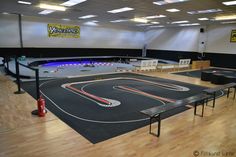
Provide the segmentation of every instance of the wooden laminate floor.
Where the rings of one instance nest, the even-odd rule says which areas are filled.
[[[36,108],[36,101],[26,93],[21,95],[14,95],[13,92],[16,91],[16,85],[10,79],[3,75],[0,75],[0,156],[3,157],[98,157],[126,157],[133,156],[137,157],[141,156],[150,157],[194,157],[193,152],[198,151],[200,157],[210,157],[214,155],[231,157],[236,155],[236,101],[231,98],[222,97],[216,101],[216,109],[206,107],[204,117],[193,116],[193,109],[191,109],[162,121],[161,135],[160,138],[153,136],[148,133],[148,126],[136,130],[94,145],[64,123],[51,113],[49,112],[46,117],[42,118],[35,117],[31,115],[31,111]],[[198,79],[157,72],[149,72],[144,74],[187,82],[194,84],[208,86],[214,86]],[[156,124],[152,129],[156,132]]]

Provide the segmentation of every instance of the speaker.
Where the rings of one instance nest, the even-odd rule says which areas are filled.
[[[204,28],[200,28],[200,33],[204,33],[205,29],[204,31]]]

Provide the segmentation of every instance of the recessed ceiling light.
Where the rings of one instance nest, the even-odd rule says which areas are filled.
[[[124,22],[129,21],[125,19],[121,19],[119,20],[114,20],[109,22],[114,23]]]
[[[183,21],[176,21],[170,23],[172,24],[177,24],[188,23],[190,21],[185,21],[187,20]]]
[[[60,11],[64,11],[67,9],[65,7],[61,6],[54,5],[44,4],[40,4],[39,7],[43,9],[52,10]]]
[[[159,1],[153,2],[153,4],[159,5],[163,5],[171,3],[175,3],[188,1],[190,0],[161,0]]]
[[[194,23],[190,24],[181,24],[178,26],[196,26],[201,24],[198,23]]]
[[[174,8],[172,9],[168,9],[165,11],[172,12],[179,12],[180,10]]]
[[[142,23],[147,23],[149,21],[147,19],[143,18],[135,18],[130,20],[133,20],[131,21]]]
[[[153,24],[159,24],[159,22],[153,21],[155,22],[150,22]]]
[[[223,24],[232,24],[236,23],[236,21],[228,21],[224,22],[220,22]]]
[[[186,12],[189,14],[198,14],[211,13],[221,12],[223,10],[219,9],[211,9],[207,10],[203,10],[193,11]]]
[[[24,4],[29,5],[33,4],[31,2],[23,1],[18,1],[19,4]]]
[[[156,26],[148,26],[151,28],[161,28],[165,26],[163,25],[160,25]]]
[[[151,19],[160,18],[167,17],[164,15],[155,15],[153,16],[147,16],[146,19]]]
[[[5,12],[1,13],[5,15],[9,15],[9,13]]]
[[[64,18],[60,20],[66,21],[70,21],[71,20],[67,18]]]
[[[222,2],[223,4],[228,6],[232,5],[236,5],[236,1],[225,1],[227,2]]]
[[[224,20],[232,20],[236,19],[236,15],[227,15],[223,16],[219,16],[215,17],[214,21],[215,20],[217,21]]]
[[[205,21],[209,20],[209,18],[198,18],[199,21]]]
[[[68,1],[67,1],[59,5],[70,7],[78,4],[84,2],[88,0],[70,0]]]
[[[55,12],[52,10],[44,10],[40,12],[37,14],[45,15]]]
[[[97,15],[87,15],[79,17],[79,19],[86,19],[90,18],[97,17]]]
[[[108,11],[106,12],[113,13],[117,13],[129,11],[134,10],[133,8],[125,7],[123,8],[121,8]]]
[[[96,23],[99,21],[94,21],[96,20],[92,21],[88,21],[84,23],[84,25],[95,26],[99,25]]]
[[[135,26],[149,26],[154,24],[147,23],[145,24],[138,24]]]

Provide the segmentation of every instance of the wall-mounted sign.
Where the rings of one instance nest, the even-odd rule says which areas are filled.
[[[231,35],[230,42],[236,42],[236,30],[232,30]]]
[[[48,33],[48,37],[53,37],[70,38],[80,38],[80,27],[75,25],[69,25],[53,24],[49,24],[47,25]]]

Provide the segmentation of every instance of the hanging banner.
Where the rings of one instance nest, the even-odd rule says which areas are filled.
[[[231,35],[230,42],[236,42],[236,30],[232,30]]]
[[[48,33],[48,37],[52,37],[69,38],[80,38],[80,27],[75,25],[69,25],[53,24],[48,24],[47,27]]]

